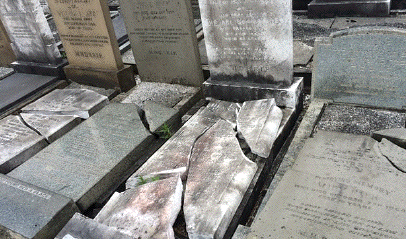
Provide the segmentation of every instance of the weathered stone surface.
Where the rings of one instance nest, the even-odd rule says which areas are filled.
[[[379,141],[383,140],[381,139],[386,139],[399,146],[403,148],[406,148],[406,129],[402,127],[403,128],[397,127],[399,128],[396,128],[381,130],[373,132],[371,137]]]
[[[135,188],[127,190],[122,193],[115,193],[95,218],[95,220],[111,227],[115,227],[122,232],[135,238],[160,238],[164,239],[174,238],[174,232],[172,227],[181,208],[183,187],[179,173],[177,176],[144,184]]]
[[[392,166],[388,160],[380,155],[377,142],[369,137],[331,132],[319,131],[314,137],[307,140],[295,163],[293,169],[287,172],[253,225],[251,234],[247,238],[300,238],[304,237],[319,238],[363,238],[373,235],[377,238],[402,238],[406,235],[406,231],[399,221],[405,215],[406,209],[404,205],[406,198],[402,190],[405,185],[405,175]]]
[[[313,47],[310,46],[300,41],[296,40],[293,43],[293,52],[294,56],[293,61],[293,65],[300,65],[304,66],[308,64],[313,55]]]
[[[282,110],[276,106],[274,99],[263,99],[265,100],[249,101],[244,102],[237,118],[237,129],[241,138],[242,138],[246,141],[250,148],[252,153],[259,155],[261,157],[268,158],[275,140],[278,135],[280,125],[283,115]]]
[[[249,160],[243,153],[240,147],[234,131],[230,123],[220,120],[198,139],[191,153],[188,176],[186,185],[183,209],[189,238],[222,238],[228,227],[257,169],[257,165]]]
[[[328,38],[321,38],[317,40],[316,44],[312,78],[312,98],[330,99],[337,102],[350,103],[380,107],[402,109],[406,104],[404,93],[406,89],[406,82],[403,80],[406,73],[405,63],[406,55],[402,53],[406,52],[406,30],[392,28],[374,27],[364,27],[348,29],[334,33]]]
[[[169,127],[173,129],[173,126],[181,124],[180,123],[180,119],[178,111],[174,109],[165,106],[161,104],[157,103],[153,101],[145,101],[144,104],[145,117],[149,125],[149,129],[151,132],[158,133],[161,131],[164,124]]]
[[[337,104],[327,104],[314,130],[337,131],[335,132],[369,135],[373,132],[379,130],[396,127],[404,127],[406,120],[406,114],[401,112],[377,109],[373,109],[364,107],[359,107]]]
[[[90,90],[84,89],[57,89],[23,108],[21,112],[28,113],[35,113],[49,115],[71,115],[78,116],[85,119],[89,117],[106,105],[108,104],[108,98]]]
[[[231,84],[237,81],[268,84],[273,83],[283,83],[286,85],[290,85],[293,79],[293,50],[292,13],[291,1],[280,0],[271,2],[258,0],[240,1],[218,1],[204,0],[199,2],[210,70],[211,77],[213,81],[230,81]]]
[[[85,210],[103,194],[122,180],[123,176],[137,160],[153,138],[143,125],[137,111],[137,107],[132,104],[109,104],[104,108],[56,141],[16,169],[8,174],[13,177],[53,191],[73,199],[81,209]]]
[[[61,62],[61,56],[55,42],[53,35],[45,17],[43,10],[40,5],[39,0],[5,0],[0,2],[0,12],[4,26],[12,43],[12,47],[16,56],[18,61],[57,64]]]
[[[58,233],[74,213],[78,210],[72,200],[58,194],[12,178],[5,175],[0,174],[0,238],[46,239],[52,238]]]
[[[0,66],[5,67],[9,66],[11,62],[15,61],[16,57],[11,47],[11,43],[7,33],[2,22],[0,21],[0,55],[1,53],[0,62]]]
[[[86,217],[79,213],[75,213],[74,215],[60,232],[55,238],[56,239],[116,239],[133,239],[133,237],[127,235],[122,233],[115,228],[109,227],[103,224],[97,222],[92,219]]]
[[[29,158],[47,146],[47,142],[46,142],[44,137],[39,135],[34,131],[24,125],[20,118],[17,116],[10,115],[1,120],[0,121],[0,173],[6,174],[13,169],[23,163]]]
[[[204,80],[200,60],[195,29],[191,7],[191,2],[188,0],[174,0],[170,1],[150,0],[121,0],[120,4],[128,32],[130,41],[141,80],[146,81],[161,82],[195,86],[200,87]]]
[[[378,145],[378,147],[382,155],[390,161],[395,167],[401,171],[401,172],[406,173],[406,149],[400,147],[395,144],[384,138]]]
[[[340,0],[312,0],[308,5],[308,13],[309,17],[324,17],[345,16],[357,15],[366,16],[380,16],[378,17],[387,16],[390,14],[390,0],[378,0],[374,1],[368,0],[354,0],[350,1]]]
[[[204,108],[199,110],[192,118],[188,120],[186,124],[181,127],[165,144],[150,157],[146,163],[129,178],[131,178],[150,174],[167,170],[171,170],[188,166],[190,155],[194,147],[196,140],[216,123],[222,116],[228,112],[235,112],[236,103],[221,101],[214,101]],[[186,174],[182,174],[182,179],[185,179]],[[127,188],[132,186],[127,184]]]
[[[40,133],[40,135],[46,138],[48,142],[52,142],[59,138],[63,135],[81,122],[80,118],[75,116],[53,115],[30,114],[26,113],[21,113],[20,115],[23,121],[38,132]]]

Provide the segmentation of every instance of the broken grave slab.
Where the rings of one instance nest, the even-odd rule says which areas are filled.
[[[202,108],[190,119],[159,149],[129,178],[126,184],[126,188],[131,188],[138,184],[138,176],[142,176],[167,170],[171,170],[188,166],[190,155],[195,143],[198,138],[218,121],[222,116],[227,117],[229,112],[229,114],[234,114],[237,107],[236,103],[221,101],[213,101],[204,108]],[[185,179],[186,174],[182,174],[182,179]]]
[[[9,176],[22,180],[72,198],[82,210],[86,209],[102,195],[121,182],[124,176],[137,161],[153,138],[143,125],[137,111],[137,106],[133,104],[110,104],[53,143],[19,167],[10,172]]]
[[[168,127],[168,129],[177,128],[180,123],[180,117],[177,110],[174,109],[153,101],[144,101],[144,108],[145,116],[149,126],[149,130],[154,133],[160,133],[160,134],[164,133],[165,127]]]
[[[53,238],[63,227],[78,209],[72,200],[68,198],[55,193],[18,180],[4,175],[0,174],[0,238],[37,239],[44,239]]]
[[[180,211],[182,203],[182,198],[183,186],[180,178],[180,174],[175,175],[177,176],[147,183],[132,189],[127,190],[121,193],[115,193],[94,219],[95,221],[117,229],[123,233],[131,236],[134,238],[160,238],[165,239],[174,238],[174,232],[172,227]]]
[[[81,122],[81,120],[79,117],[66,115],[45,115],[37,114],[21,113],[20,115],[23,121],[32,128],[36,130],[40,135],[46,138],[49,143],[54,141],[59,138],[67,132],[73,128]]]
[[[0,120],[0,173],[6,174],[16,167],[23,163],[42,149],[48,145],[44,137],[39,135],[34,131],[25,125],[21,120],[19,116],[10,115]]]
[[[399,128],[386,129],[373,132],[371,137],[379,141],[380,141],[385,138],[386,139],[399,146],[403,148],[406,148],[406,129],[402,127],[403,128],[399,127]]]
[[[237,118],[237,129],[239,134],[247,143],[250,148],[252,153],[264,158],[268,158],[270,154],[273,144],[278,135],[279,128],[283,115],[282,110],[276,106],[274,99],[262,99],[264,100],[248,101],[244,102]]]
[[[198,139],[191,153],[188,176],[186,184],[183,209],[189,238],[223,238],[224,235],[241,201],[257,170],[257,165],[246,157],[242,151],[231,124],[223,120],[220,120]]]
[[[394,166],[395,167],[401,171],[401,172],[406,173],[406,149],[402,148],[395,144],[384,138],[378,145],[381,154],[391,162]]]
[[[34,113],[50,115],[74,115],[86,119],[102,108],[108,104],[108,98],[93,91],[85,89],[56,89],[43,97],[21,109],[23,113]]]
[[[133,239],[133,237],[127,235],[122,233],[115,228],[109,227],[103,224],[99,223],[92,219],[86,217],[79,213],[75,213],[74,215],[65,226],[54,239]]]

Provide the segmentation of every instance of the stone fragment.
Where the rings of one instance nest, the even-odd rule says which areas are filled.
[[[120,231],[134,238],[160,238],[165,239],[174,238],[173,225],[181,208],[183,187],[179,173],[176,177],[172,177],[147,183],[121,193],[115,193],[95,218],[95,220],[110,227],[116,228]]]
[[[34,131],[25,125],[23,123],[18,116],[10,115],[0,121],[0,173],[6,174],[13,169],[23,163],[42,149],[48,145],[44,137],[39,135]]]
[[[133,237],[127,235],[122,233],[115,228],[106,226],[106,225],[99,223],[92,219],[86,217],[79,213],[75,213],[74,215],[65,226],[54,239],[133,239]]]
[[[383,140],[381,139],[386,139],[399,146],[403,148],[406,148],[406,129],[402,127],[401,129],[400,127],[398,128],[386,129],[373,132],[371,137],[379,141]]]
[[[400,147],[395,144],[384,138],[383,138],[381,142],[377,145],[382,155],[386,158],[398,169],[402,172],[406,173],[406,149]]]
[[[39,132],[41,136],[45,137],[49,143],[54,141],[59,138],[67,132],[69,131],[81,122],[81,120],[79,117],[66,115],[45,115],[37,114],[21,113],[20,115],[23,121],[32,128]]]
[[[1,174],[0,175],[0,238],[11,239],[11,238],[22,239],[46,239],[53,238],[63,227],[78,209],[71,199],[52,192]]]
[[[282,110],[276,106],[274,99],[263,99],[265,100],[249,101],[244,102],[237,118],[237,129],[240,135],[247,143],[250,148],[252,153],[256,154],[264,158],[268,158],[270,154],[273,144],[278,135],[280,123],[281,123],[283,115]]]
[[[310,46],[306,44],[301,41],[297,40],[296,39],[293,43],[293,52],[294,56],[293,60],[293,64],[296,65],[306,66],[309,62],[313,55],[313,47]]]
[[[82,210],[86,209],[102,195],[113,188],[122,181],[125,174],[129,174],[132,167],[153,139],[152,135],[146,130],[139,117],[136,105],[132,104],[109,104],[101,110],[40,152],[19,167],[8,174],[17,179],[22,180],[72,198]]]
[[[46,115],[74,115],[86,119],[102,108],[108,104],[108,98],[104,96],[90,90],[84,89],[57,89],[23,108],[22,111],[24,113],[36,113]]]
[[[180,124],[180,118],[177,110],[167,107],[161,104],[157,103],[153,101],[148,101],[144,102],[144,108],[145,116],[149,126],[149,130],[154,133],[162,133],[162,130],[164,130],[164,125],[166,125],[165,127],[173,128],[174,127]]]
[[[226,231],[241,201],[257,170],[257,165],[249,160],[243,153],[239,145],[235,132],[230,124],[224,120],[220,120],[200,137],[192,149],[185,192],[183,209],[189,238],[223,238]]]
[[[0,53],[2,57],[0,59],[0,66],[3,67],[9,67],[10,63],[14,61],[15,61],[16,57],[11,46],[11,43],[7,33],[1,20],[0,21]]]

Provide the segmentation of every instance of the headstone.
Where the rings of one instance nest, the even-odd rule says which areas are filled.
[[[406,106],[406,100],[403,93],[406,89],[406,83],[403,78],[406,74],[406,53],[406,31],[401,29],[377,27],[362,27],[360,28],[348,29],[331,34],[329,38],[319,38],[316,42],[312,79],[312,98],[330,99],[342,103],[351,103],[378,107],[402,109]]]
[[[400,147],[386,139],[382,139],[382,140],[378,145],[379,150],[382,155],[390,161],[393,166],[397,168],[400,172],[406,173],[406,159],[405,157],[406,153],[406,149]]]
[[[34,102],[22,108],[22,113],[27,113],[49,115],[71,115],[80,117],[86,119],[95,113],[108,104],[108,97],[86,89],[57,89],[46,95]]]
[[[13,63],[13,67],[16,71],[24,73],[31,73],[40,75],[63,76],[62,66],[67,64],[63,60],[56,45],[55,40],[46,19],[43,11],[38,0],[5,0],[0,2],[0,12],[3,22],[5,28],[8,33],[17,61]]]
[[[24,122],[36,131],[42,136],[46,138],[49,143],[51,143],[63,135],[81,122],[80,118],[75,116],[65,115],[45,115],[37,114],[21,113],[20,116]]]
[[[279,129],[283,116],[282,110],[276,106],[274,99],[263,99],[265,100],[249,101],[244,102],[241,109],[238,114],[237,123],[237,129],[241,137],[246,141],[250,148],[252,153],[264,158],[268,158],[270,154],[273,144],[278,135]]]
[[[2,22],[0,21],[0,56],[1,54],[0,61],[0,67],[9,67],[12,62],[15,61],[16,56],[15,55],[11,47],[11,43],[7,33]]]
[[[69,66],[65,67],[65,72],[68,78],[74,81],[100,87],[109,88],[120,87],[125,92],[135,85],[135,81],[132,68],[123,64],[119,50],[111,19],[107,2],[102,0],[90,1],[67,1],[49,0],[48,3],[54,18],[69,62]]]
[[[381,130],[373,132],[372,133],[371,137],[379,141],[383,140],[381,139],[386,139],[399,146],[406,149],[406,128],[401,127],[397,127],[399,128],[396,128]]]
[[[128,37],[128,35],[125,26],[123,16],[120,14],[113,18],[112,17],[112,22],[115,33],[116,38],[118,42],[119,47],[129,40]]]
[[[224,235],[241,201],[257,170],[257,165],[246,157],[242,151],[231,124],[221,119],[215,124],[197,140],[195,145],[191,153],[185,192],[183,209],[189,238],[223,238]]]
[[[248,89],[238,95],[232,95],[233,100],[242,101],[255,100],[261,98],[254,98],[251,88],[283,88],[291,85],[293,78],[293,41],[292,18],[292,8],[291,1],[284,0],[278,1],[263,1],[259,0],[239,1],[221,1],[204,0],[199,1],[211,78],[204,86],[223,84],[223,91],[216,92],[212,89],[208,90],[208,96],[224,100],[230,95],[227,84],[232,86],[242,84]]]
[[[203,82],[203,73],[201,67],[199,52],[197,46],[197,41],[190,0],[178,0],[164,1],[156,0],[152,1],[146,0],[121,0],[120,3],[122,15],[123,14],[138,71],[142,81],[148,81],[180,84],[200,87]]]
[[[53,238],[59,232],[72,216],[78,210],[72,200],[68,198],[55,193],[12,178],[5,175],[0,174],[0,238],[42,239]]]
[[[58,193],[73,199],[81,210],[85,210],[91,205],[102,195],[114,187],[123,180],[123,175],[130,173],[131,168],[149,144],[153,138],[143,125],[137,111],[137,107],[133,104],[109,104],[101,110],[56,141],[51,144],[15,170],[11,171],[8,175],[17,179],[22,180]]]
[[[127,190],[121,193],[115,193],[107,203],[97,215],[95,220],[103,224],[116,228],[123,233],[130,235],[134,238],[170,238],[174,239],[174,232],[172,227],[181,209],[183,186],[179,174],[177,176],[144,184],[135,188]]]
[[[47,143],[44,137],[39,135],[34,131],[25,125],[18,116],[11,115],[0,120],[0,173],[6,174],[16,167],[23,163],[42,149],[46,147]]]
[[[308,17],[323,17],[346,16],[363,16],[378,17],[389,16],[390,11],[391,0],[378,0],[374,1],[366,0],[354,0],[350,1],[342,0],[312,0],[308,5]]]
[[[74,215],[60,232],[54,239],[113,239],[111,238],[118,239],[133,239],[133,237],[127,235],[122,233],[115,228],[109,227],[103,224],[97,222],[92,219],[86,217],[79,213],[75,213]]]

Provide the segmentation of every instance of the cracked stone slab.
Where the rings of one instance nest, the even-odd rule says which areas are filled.
[[[190,119],[158,150],[131,176],[127,182],[126,187],[131,188],[135,186],[137,181],[135,178],[142,176],[167,170],[171,170],[188,166],[189,158],[195,143],[198,138],[218,121],[223,117],[227,117],[234,114],[237,107],[235,103],[223,101],[213,101],[203,108],[202,108]],[[182,174],[182,179],[185,179],[186,174]]]
[[[402,172],[406,173],[406,149],[402,148],[395,144],[384,138],[383,138],[381,142],[378,145],[378,147],[383,156],[387,158],[394,166]]]
[[[116,228],[120,231],[135,238],[151,238],[174,239],[174,232],[172,227],[180,211],[182,203],[182,198],[183,186],[180,178],[180,174],[175,175],[177,176],[147,183],[132,189],[127,190],[121,193],[115,193],[94,219],[110,227]]]
[[[86,209],[102,195],[123,180],[123,177],[149,145],[153,138],[143,125],[137,111],[137,106],[133,104],[110,104],[54,142],[8,174],[14,178],[31,183],[66,196],[72,198],[82,210]]]
[[[48,145],[44,137],[39,135],[34,131],[25,125],[18,116],[10,115],[0,120],[0,173],[6,174],[23,163],[42,149]]]
[[[166,106],[159,103],[157,103],[153,101],[148,101],[144,102],[144,110],[146,119],[149,125],[149,130],[154,133],[158,133],[163,129],[161,128],[165,125],[172,127],[176,126],[180,124],[180,120],[179,113],[178,111],[172,108],[166,107]]]
[[[273,144],[278,135],[279,129],[283,116],[282,110],[276,106],[274,99],[262,99],[264,100],[248,101],[244,102],[237,118],[237,129],[239,134],[247,143],[250,148],[252,153],[264,158],[268,158],[270,154]]]
[[[108,97],[102,95],[90,90],[84,89],[56,89],[43,97],[21,109],[23,113],[36,113],[48,115],[74,115],[86,119],[102,108],[109,103]]]
[[[72,216],[78,210],[73,201],[68,198],[55,193],[1,174],[0,175],[0,238],[37,239],[44,239],[53,238],[59,232]]]
[[[52,142],[59,138],[67,132],[69,131],[81,122],[81,120],[79,117],[66,115],[45,115],[37,114],[21,113],[20,115],[24,122],[37,131],[46,138],[48,142]]]
[[[310,46],[298,40],[294,40],[293,45],[293,50],[294,54],[293,63],[295,65],[304,65],[304,66],[308,64],[313,55],[313,47]]]
[[[236,137],[236,133],[233,129],[230,123],[220,120],[197,140],[191,156],[188,175],[185,192],[184,205],[183,209],[189,238],[222,238],[228,227],[241,201],[257,170],[257,165],[246,157],[243,153]]]
[[[386,129],[373,132],[371,137],[379,141],[383,140],[381,139],[386,139],[399,146],[403,148],[406,148],[406,129],[402,127],[401,129],[400,127],[398,128]]]
[[[74,215],[65,226],[59,233],[55,238],[56,239],[116,239],[133,239],[133,237],[127,235],[122,233],[115,228],[109,227],[103,224],[99,223],[92,219],[86,217],[79,213],[75,213]]]

